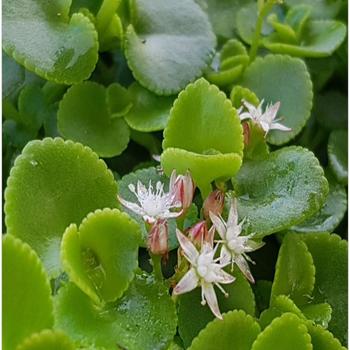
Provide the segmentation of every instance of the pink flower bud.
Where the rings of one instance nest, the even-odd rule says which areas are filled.
[[[213,245],[213,241],[214,235],[215,230],[211,229],[208,231],[206,222],[204,221],[200,221],[189,229],[188,232],[188,236],[192,242],[196,245],[201,246],[204,242],[208,242],[211,246]]]
[[[148,238],[148,247],[151,253],[155,255],[166,255],[168,252],[168,225],[166,220],[162,219],[158,219],[153,225],[151,228]]]
[[[225,193],[220,190],[217,189],[209,194],[209,195],[204,202],[203,207],[203,211],[204,217],[208,219],[209,217],[209,212],[211,212],[216,215],[221,215],[222,212],[224,207]]]
[[[187,171],[185,175],[180,175],[176,176],[176,171],[174,170],[171,176],[170,183],[170,191],[172,191],[174,195],[174,202],[180,202],[182,207],[182,212],[185,212],[190,206],[192,202],[195,189],[195,185],[189,171]]]

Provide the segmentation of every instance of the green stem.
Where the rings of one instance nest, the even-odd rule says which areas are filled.
[[[151,254],[150,253],[153,267],[153,272],[155,276],[156,280],[161,281],[163,280],[163,276],[161,266],[161,255],[157,255]]]

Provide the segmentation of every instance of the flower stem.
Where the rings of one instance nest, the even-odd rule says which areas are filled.
[[[162,256],[160,255],[149,254],[151,255],[151,259],[153,268],[153,272],[155,276],[156,280],[161,281],[163,280],[163,276],[161,266],[161,260]]]

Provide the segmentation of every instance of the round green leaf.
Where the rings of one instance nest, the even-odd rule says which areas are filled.
[[[312,339],[313,350],[346,350],[346,348],[341,345],[338,339],[335,338],[332,333],[326,330],[322,327],[318,325],[315,325],[310,322],[306,325],[308,326],[308,331]]]
[[[48,2],[43,0],[5,0],[3,6],[3,18],[4,22],[3,43],[3,49],[19,63],[24,65],[28,70],[32,71],[46,79],[60,83],[71,84],[80,82],[90,76],[98,59],[98,48],[97,33],[94,26],[87,17],[80,13],[73,14],[70,19],[69,14],[70,0]]]
[[[342,22],[329,20],[330,21],[320,20],[309,21],[307,25],[307,30],[303,35],[300,45],[286,43],[282,43],[272,35],[263,40],[263,43],[266,48],[272,52],[286,54],[299,57],[326,57],[331,55],[341,44],[344,40],[346,35],[346,26]]]
[[[330,304],[332,308],[332,317],[329,323],[328,329],[345,345],[347,341],[347,306],[348,302],[347,259],[347,241],[343,240],[338,236],[324,233],[309,233],[301,236],[306,244],[310,253],[311,253],[316,270],[316,279],[314,291],[313,302],[318,303],[326,302]]]
[[[315,304],[307,305],[301,308],[301,309],[303,313],[308,319],[313,321],[313,322],[322,326],[323,328],[327,328],[332,316],[332,310],[331,306],[327,303],[318,303],[320,304]]]
[[[17,236],[32,246],[41,258],[50,275],[55,275],[59,273],[60,269],[59,255],[61,238],[66,227],[72,223],[79,224],[88,213],[96,209],[108,207],[112,208],[117,206],[117,187],[112,174],[107,168],[104,162],[98,159],[97,155],[88,148],[80,144],[58,138],[54,139],[47,138],[41,141],[33,141],[27,144],[22,153],[16,160],[10,174],[5,192],[5,221],[8,233]]]
[[[33,334],[29,337],[16,348],[16,350],[49,350],[47,349],[54,350],[72,350],[76,349],[75,347],[68,337],[62,332],[58,331],[45,330],[41,332]]]
[[[138,265],[138,248],[140,237],[140,230],[138,225],[127,214],[123,213],[116,209],[109,209],[107,208],[102,211],[98,210],[90,214],[83,220],[78,229],[77,225],[73,224],[68,227],[63,235],[61,249],[61,258],[63,267],[68,274],[71,280],[83,291],[93,299],[96,303],[113,301],[119,298],[127,288],[134,276],[134,272]]]
[[[275,275],[272,287],[271,296],[271,302],[279,295],[283,294],[289,296],[298,306],[308,304],[312,299],[312,293],[314,289],[315,279],[315,268],[312,257],[306,245],[298,235],[288,234],[284,239],[280,249],[275,271]]]
[[[208,20],[205,14],[195,2],[190,0],[175,1],[169,0],[155,0],[151,2],[146,0],[134,0],[132,8],[132,23],[127,28],[126,34],[125,53],[130,67],[136,80],[145,87],[158,94],[165,95],[175,94],[200,75],[210,59],[215,46],[215,38]]]
[[[223,93],[215,86],[209,84],[205,79],[199,79],[194,83],[187,86],[185,90],[181,92],[172,109],[167,127],[164,131],[163,152],[161,162],[166,174],[170,175],[171,171],[175,169],[180,173],[190,170],[195,182],[201,190],[204,197],[210,192],[210,183],[214,180],[220,178],[228,178],[234,175],[240,167],[243,150],[243,141],[242,128],[236,111]]]
[[[301,4],[305,5],[309,5],[311,10],[311,16],[314,18],[319,18],[323,19],[328,18],[333,18],[337,15],[341,8],[343,1],[341,0],[331,0],[333,1],[325,0],[286,0],[285,2],[287,6],[293,7]]]
[[[260,331],[260,327],[254,318],[242,311],[234,310],[223,315],[223,320],[216,319],[208,324],[193,341],[188,350],[231,350],[233,345],[235,350],[250,350],[253,343]]]
[[[111,92],[113,95],[113,99],[119,98],[123,100],[124,96],[114,96],[115,90],[114,84],[106,90],[103,86],[93,82],[85,82],[83,83],[74,85],[68,90],[59,104],[58,117],[58,129],[63,136],[74,141],[80,142],[90,147],[102,157],[111,157],[121,154],[127,146],[129,141],[129,129],[125,121],[121,118],[113,118],[112,114],[116,109],[115,101],[110,107],[107,101],[113,101],[111,97]]]
[[[328,185],[322,169],[312,152],[300,147],[290,146],[271,153],[265,160],[246,161],[233,181],[235,190],[238,197],[238,210],[241,218],[247,217],[246,225],[250,232],[255,232],[262,236],[280,231],[301,222],[315,214],[324,204],[328,190]]]
[[[262,332],[259,335],[252,346],[251,350],[267,350],[265,349],[274,350],[312,350],[311,338],[306,327],[300,319],[294,313],[284,313],[281,317],[274,319],[270,325]]]
[[[117,117],[123,116],[127,114],[131,108],[133,104],[132,103],[130,94],[128,90],[121,85],[117,83],[112,83],[114,84],[109,85],[106,92],[106,101],[110,114],[112,114],[112,118]]]
[[[179,320],[178,323],[179,333],[186,347],[190,346],[191,342],[206,325],[215,318],[208,306],[204,306],[200,304],[201,296],[201,291],[199,287],[193,291],[180,296],[179,301],[178,316]],[[220,307],[221,312],[227,312],[236,309],[240,309],[244,311],[248,314],[254,316],[255,312],[255,298],[249,283],[239,270],[235,269],[232,274],[236,279],[234,282],[224,287],[225,291],[230,295],[227,299],[220,291],[217,291],[218,302]]]
[[[348,138],[348,134],[346,130],[334,130],[330,135],[328,143],[328,154],[329,162],[330,166],[338,181],[343,184],[348,184],[348,157],[347,152]]]
[[[275,145],[280,145],[286,143],[295,137],[299,133],[306,123],[310,116],[313,96],[311,80],[305,64],[302,60],[283,55],[268,55],[264,57],[258,57],[246,70],[243,76],[241,84],[254,92],[260,99],[264,99],[267,103],[281,101],[281,106],[277,117],[283,117],[282,124],[293,129],[287,132],[286,131],[272,130],[267,137],[268,142]]]
[[[329,178],[329,192],[327,196],[326,201],[322,208],[313,216],[305,221],[297,225],[292,227],[291,230],[297,232],[333,232],[334,230],[339,224],[343,218],[347,209],[347,197],[345,189],[343,185],[338,184],[333,180]]]
[[[129,88],[129,94],[130,94],[133,106],[129,112],[125,117],[125,119],[129,126],[134,129],[143,132],[149,132],[161,130],[165,128],[167,124],[171,107],[174,99],[173,97],[158,96],[135,82]]]
[[[73,339],[87,345],[93,344],[97,347],[103,347],[107,350],[113,350],[117,347],[136,350],[160,350],[167,347],[175,334],[177,321],[175,306],[168,293],[167,287],[160,283],[155,281],[151,275],[137,275],[127,291],[121,299],[114,303],[108,304],[102,309],[96,308],[89,298],[80,291],[74,284],[70,283],[60,290],[55,305],[56,327],[63,330]]]
[[[3,322],[2,337],[3,350],[12,350],[27,337],[33,333],[43,329],[52,327],[53,321],[51,291],[48,278],[40,260],[34,251],[29,246],[18,239],[10,235],[5,235],[2,244],[2,280],[3,284],[2,307]]]

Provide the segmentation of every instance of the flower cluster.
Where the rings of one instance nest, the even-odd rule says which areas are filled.
[[[253,283],[254,279],[250,271],[247,261],[252,262],[247,254],[261,247],[264,243],[258,243],[252,240],[253,234],[241,236],[244,221],[238,222],[237,202],[235,198],[230,198],[230,206],[227,222],[221,216],[224,206],[225,193],[219,190],[214,190],[205,200],[203,206],[203,213],[204,219],[195,224],[184,233],[177,228],[176,235],[180,245],[178,253],[178,271],[182,271],[173,290],[173,296],[189,292],[198,287],[202,289],[202,305],[207,304],[216,317],[222,318],[219,308],[214,286],[228,296],[222,285],[234,282],[235,278],[223,268],[237,266],[248,280]],[[168,219],[183,216],[191,205],[195,189],[195,185],[189,172],[184,175],[178,175],[173,171],[170,180],[168,193],[164,191],[164,185],[157,181],[155,191],[150,181],[147,189],[141,182],[137,182],[137,190],[134,185],[129,185],[129,189],[136,197],[138,204],[127,201],[119,197],[120,202],[127,208],[141,216],[150,226],[148,238],[148,247],[151,254],[165,256],[168,252]],[[217,232],[218,239],[214,239]],[[186,268],[179,269],[180,265]]]

